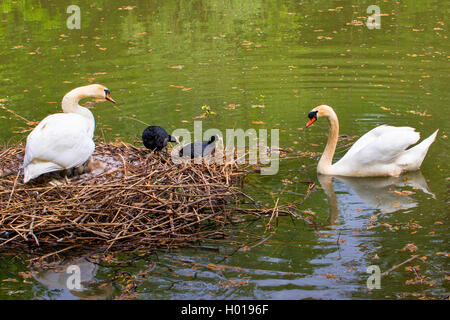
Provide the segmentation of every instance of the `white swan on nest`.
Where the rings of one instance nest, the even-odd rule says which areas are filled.
[[[44,118],[28,136],[27,141],[23,166],[24,170],[24,183],[25,183],[45,173],[78,167],[84,164],[94,152],[95,146],[93,139],[95,126],[95,120],[93,114],[87,108],[82,107],[78,104],[79,100],[89,97],[103,98],[114,103],[116,102],[110,97],[110,91],[102,85],[96,84],[75,88],[65,95],[62,101],[62,108],[64,113],[53,114]]]
[[[359,139],[354,144],[342,158],[333,165],[332,162],[338,140],[339,126],[337,115],[331,107],[326,105],[320,105],[315,108],[308,114],[309,120],[306,126],[308,127],[319,118],[327,118],[329,122],[329,129],[328,142],[318,164],[317,169],[318,174],[361,177],[380,176],[399,176],[402,172],[409,171],[414,171],[419,169],[425,157],[430,146],[434,141],[439,130],[437,130],[430,136],[419,144],[407,150],[409,146],[416,143],[420,138],[420,134],[410,127],[396,127],[384,125],[379,126],[366,133]]]

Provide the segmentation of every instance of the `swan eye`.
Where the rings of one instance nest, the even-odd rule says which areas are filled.
[[[309,119],[316,119],[317,121],[317,115],[318,111],[313,111],[309,113],[308,116]]]
[[[316,110],[317,111],[312,111],[308,114],[308,118],[310,119],[306,125],[306,127],[308,127],[312,125],[317,119],[317,115],[318,111]]]
[[[109,89],[104,89],[105,97],[105,99],[111,102],[115,103],[114,99],[111,98],[111,95]]]

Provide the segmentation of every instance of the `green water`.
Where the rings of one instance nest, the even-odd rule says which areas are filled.
[[[39,121],[47,115],[60,111],[60,102],[64,94],[73,88],[91,83],[101,83],[109,88],[118,105],[98,104],[94,107],[97,140],[120,138],[137,144],[145,123],[164,126],[170,131],[180,128],[192,129],[194,120],[203,113],[202,106],[209,106],[215,114],[202,119],[204,128],[280,129],[280,146],[297,156],[282,160],[277,175],[263,177],[255,174],[247,178],[243,189],[260,201],[273,205],[277,198],[284,203],[303,197],[308,187],[300,181],[312,179],[318,184],[300,209],[313,212],[320,226],[315,228],[300,220],[280,216],[275,233],[263,243],[238,251],[232,246],[210,244],[215,250],[185,249],[163,253],[113,257],[123,265],[115,267],[84,262],[83,273],[91,284],[85,292],[70,291],[58,284],[58,273],[37,274],[28,279],[29,266],[20,254],[0,256],[0,299],[44,299],[115,298],[125,292],[116,274],[121,270],[142,280],[136,290],[139,299],[355,299],[393,299],[444,298],[449,294],[448,233],[449,191],[449,131],[448,5],[439,1],[271,1],[267,0],[151,1],[78,1],[81,11],[81,30],[68,30],[66,9],[72,1],[30,1],[0,2],[0,103],[29,121]],[[327,124],[321,121],[304,130],[308,112],[319,103],[334,106],[339,117],[341,134],[358,137],[379,124],[415,127],[425,138],[439,127],[440,131],[419,172],[395,181],[384,179],[334,179],[332,183],[316,176],[316,165],[327,139]],[[13,144],[26,137],[24,121],[0,108],[0,143]],[[381,279],[381,289],[368,290],[366,267],[377,264],[383,273],[414,255],[421,257],[394,270]],[[381,28],[370,30],[365,26],[367,6],[377,3],[381,9]],[[265,238],[271,234],[265,228],[266,220],[236,227]],[[423,283],[410,283],[418,276],[410,267],[415,265]],[[337,159],[345,153],[342,147],[336,154]],[[304,157],[297,157],[304,152],[314,152]],[[409,244],[414,251],[402,250]]]

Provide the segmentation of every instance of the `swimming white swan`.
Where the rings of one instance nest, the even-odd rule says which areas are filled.
[[[62,104],[63,113],[59,113],[48,116],[41,121],[28,136],[25,152],[24,163],[24,183],[25,183],[45,173],[82,166],[89,158],[94,151],[95,147],[93,139],[95,124],[95,120],[93,114],[86,107],[81,107],[78,103],[81,99],[89,97],[103,98],[115,103],[110,95],[110,91],[102,85],[96,84],[75,88],[63,97]]]
[[[339,126],[337,115],[331,107],[326,105],[320,105],[315,108],[308,114],[309,120],[306,126],[308,127],[319,118],[327,118],[329,122],[329,129],[328,142],[318,164],[317,169],[318,174],[361,177],[380,176],[399,176],[402,172],[418,170],[424,159],[430,146],[434,141],[439,130],[437,130],[430,136],[419,144],[407,150],[405,149],[415,143],[420,139],[420,134],[410,127],[396,127],[385,125],[378,126],[367,133],[357,140],[344,156],[333,165],[332,162],[338,140]]]

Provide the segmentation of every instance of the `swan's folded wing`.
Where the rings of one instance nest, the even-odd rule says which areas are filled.
[[[420,134],[414,131],[414,128],[406,127],[387,127],[391,129],[383,131],[378,137],[373,139],[358,151],[351,156],[353,160],[361,164],[372,165],[376,163],[383,164],[383,163],[388,164],[390,163],[411,145],[416,143],[420,138]]]
[[[377,139],[382,135],[393,131],[401,128],[385,125],[381,125],[371,130],[359,138],[352,146],[347,152],[342,159],[346,158],[349,159],[353,157],[356,154],[363,148],[373,142]],[[413,130],[415,129],[411,128],[409,129]],[[401,127],[404,128],[408,128],[406,127]]]
[[[89,136],[84,119],[77,117],[71,113],[72,117],[68,117],[64,114],[55,114],[44,119],[30,134],[27,139],[26,152],[24,162],[24,166],[26,166],[35,159],[54,163],[64,168],[70,168],[79,166],[89,159],[95,148],[95,144]]]

